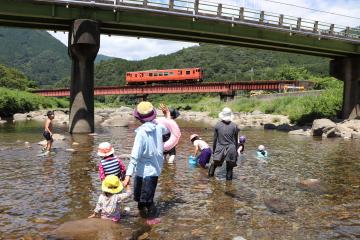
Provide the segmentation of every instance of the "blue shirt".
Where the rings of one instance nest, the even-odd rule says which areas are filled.
[[[166,129],[162,124],[157,124],[153,122],[146,122],[139,127],[135,130],[136,134],[134,143],[131,154],[131,159],[128,166],[126,173],[127,176],[131,176],[135,173],[136,176],[144,177],[151,176],[160,176],[163,165],[163,146],[162,135],[165,133]]]

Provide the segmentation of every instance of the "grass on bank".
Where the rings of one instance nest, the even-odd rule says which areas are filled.
[[[263,100],[248,98],[241,98],[228,102],[221,102],[217,94],[187,94],[165,95],[150,95],[148,99],[157,107],[159,103],[164,102],[171,106],[184,110],[204,111],[209,112],[211,116],[216,117],[219,111],[225,106],[229,107],[236,112],[252,112],[256,110],[270,114],[280,114],[289,116],[290,120],[294,123],[301,125],[311,123],[314,119],[321,118],[332,118],[337,116],[341,109],[342,105],[343,82],[331,77],[321,78],[312,77],[310,80],[315,83],[315,89],[321,89],[325,90],[320,96],[287,97],[277,98],[270,100]],[[123,105],[135,107],[136,102],[136,98],[128,96],[105,96],[97,99],[96,107],[117,107]]]
[[[12,90],[5,88],[0,88],[0,117],[9,117],[16,113],[23,113],[40,109],[49,108],[66,108],[70,105],[66,99],[58,98],[53,98],[45,97],[34,94],[28,92],[17,90]]]

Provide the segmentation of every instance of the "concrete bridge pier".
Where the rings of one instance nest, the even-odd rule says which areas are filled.
[[[343,81],[344,81],[343,103],[342,110],[342,118],[347,119],[360,119],[360,56],[355,56],[353,57],[341,58],[335,59],[330,62],[330,75]]]
[[[230,91],[226,93],[222,93],[218,94],[220,95],[220,100],[226,102],[234,100],[235,95],[235,91]]]
[[[68,53],[72,60],[71,80],[70,91],[70,110],[69,133],[89,133],[94,132],[94,61],[98,52],[100,44],[100,34],[98,22],[85,19],[79,19],[74,21],[69,32],[68,47]]]

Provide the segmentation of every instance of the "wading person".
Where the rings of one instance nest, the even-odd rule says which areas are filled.
[[[157,124],[153,121],[156,117],[156,110],[150,102],[143,101],[138,104],[134,111],[134,117],[140,121],[143,124],[135,130],[136,134],[131,154],[131,159],[128,166],[125,179],[123,183],[125,186],[129,184],[131,176],[135,175],[134,182],[134,199],[138,204],[138,208],[141,216],[148,219],[147,224],[156,224],[160,220],[156,218],[157,212],[154,202],[154,196],[157,185],[158,178],[161,173],[163,165],[163,141],[162,136],[166,130],[162,124]]]
[[[99,144],[98,149],[97,155],[101,158],[99,162],[99,176],[101,181],[102,181],[106,178],[105,177],[109,175],[113,175],[118,176],[120,180],[124,180],[125,177],[126,167],[123,162],[119,158],[114,155],[114,149],[110,143],[106,142],[103,142]]]
[[[54,112],[52,111],[48,111],[47,113],[47,117],[49,117],[45,120],[44,129],[43,135],[47,142],[46,147],[41,150],[44,152],[44,154],[48,154],[50,153],[53,141],[53,137],[52,139],[53,134],[52,121],[55,117]]]
[[[236,124],[232,122],[233,118],[233,114],[230,108],[225,107],[219,114],[220,121],[215,125],[213,143],[213,159],[209,168],[209,177],[213,177],[215,172],[216,167],[221,166],[225,160],[226,162],[226,180],[232,180],[233,176],[233,167],[237,166],[236,162],[237,160],[238,138],[238,134],[239,130]]]

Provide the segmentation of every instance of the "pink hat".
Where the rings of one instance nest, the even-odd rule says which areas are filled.
[[[192,134],[190,137],[190,141],[191,141],[195,138],[200,136],[196,134]]]

